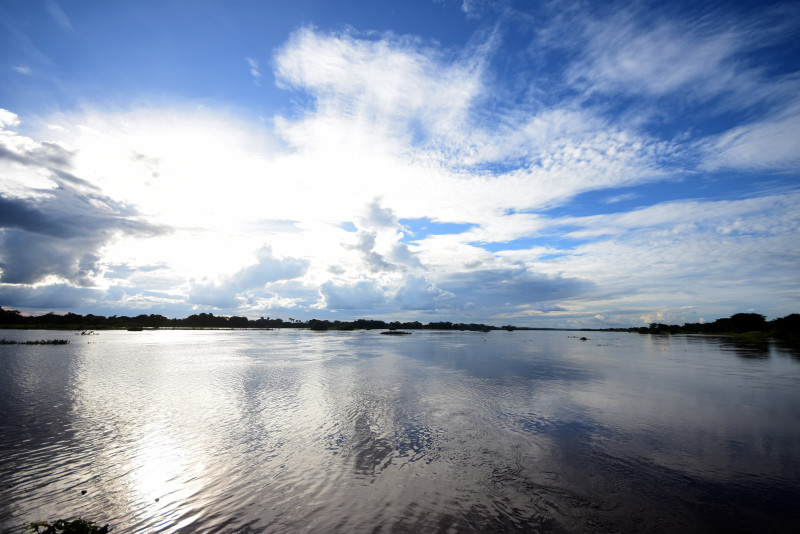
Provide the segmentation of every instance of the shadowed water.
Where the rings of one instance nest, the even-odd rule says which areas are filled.
[[[591,333],[587,342],[570,332],[417,332],[410,336],[380,336],[377,331],[313,333],[299,330],[268,331],[191,331],[103,332],[89,337],[60,332],[1,331],[0,337],[17,340],[71,337],[70,345],[3,345],[0,355],[0,530],[15,533],[27,522],[80,516],[125,532],[749,532],[787,532],[800,518],[800,358],[789,349],[763,344],[738,344],[724,338]]]

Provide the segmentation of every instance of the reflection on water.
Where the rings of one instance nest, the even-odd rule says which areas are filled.
[[[566,332],[419,333],[401,337],[380,336],[377,332],[314,333],[298,331],[161,331],[153,332],[105,332],[61,346],[0,346],[0,530],[16,532],[27,521],[79,516],[112,525],[119,532],[281,532],[303,530],[326,532],[786,532],[800,519],[795,503],[800,493],[800,366],[796,352],[773,344],[739,342],[725,338],[592,333],[586,342]],[[59,338],[64,333],[5,331],[1,336],[13,339]]]

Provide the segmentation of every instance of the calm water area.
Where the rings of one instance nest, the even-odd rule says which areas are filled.
[[[561,331],[419,332],[406,336],[382,336],[378,331],[324,332],[285,329],[268,331],[103,331],[87,337],[70,332],[0,330],[0,337],[13,340],[70,339],[69,345],[0,345],[0,532],[19,532],[26,522],[80,517],[111,526],[114,532],[290,532],[790,532],[800,524],[800,353],[774,344],[744,344],[728,338]]]

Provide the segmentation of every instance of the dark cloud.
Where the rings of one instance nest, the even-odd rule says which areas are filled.
[[[455,295],[455,301],[464,304],[472,302],[487,308],[498,308],[506,306],[529,306],[572,298],[583,295],[595,289],[595,283],[586,280],[531,272],[524,268],[515,268],[483,270],[455,274],[438,284],[439,288]]]
[[[0,300],[4,307],[55,310],[66,310],[70,311],[79,309],[88,304],[95,304],[106,296],[105,291],[93,288],[77,287],[66,284],[53,284],[34,287],[22,285],[0,284]]]
[[[57,144],[45,142],[34,144],[23,150],[12,144],[4,145],[0,138],[0,158],[37,176],[46,171],[55,187],[44,189],[25,188],[14,195],[0,194],[0,282],[8,284],[35,284],[51,274],[78,286],[91,286],[99,271],[99,249],[121,235],[153,236],[166,233],[169,229],[142,221],[133,207],[104,196],[98,188],[72,172],[73,153]]]
[[[166,264],[147,265],[137,266],[133,266],[126,264],[110,264],[106,266],[105,278],[124,279],[128,278],[137,273],[146,272],[151,272],[168,268]]]
[[[82,194],[65,183],[59,188],[33,198],[11,198],[0,194],[0,282],[18,284],[33,284],[50,275],[55,275],[81,286],[92,286],[92,278],[99,273],[98,254],[101,248],[116,237],[122,235],[154,236],[167,232],[166,228],[141,221],[135,218],[135,211],[106,197]]]
[[[51,170],[70,166],[73,158],[73,153],[56,144],[44,142],[29,150],[21,152],[11,150],[0,144],[0,160],[5,160],[28,166],[34,166],[46,168]]]

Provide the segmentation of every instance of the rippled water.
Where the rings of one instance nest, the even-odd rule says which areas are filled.
[[[724,338],[536,331],[496,332],[417,332],[410,336],[380,336],[377,331],[314,333],[296,330],[269,331],[188,331],[102,332],[92,337],[60,332],[0,331],[0,337],[11,339],[71,338],[70,345],[3,345],[0,354],[0,529],[16,533],[25,522],[80,516],[123,532],[745,532],[788,532],[800,519],[800,356],[774,345],[738,345]]]

